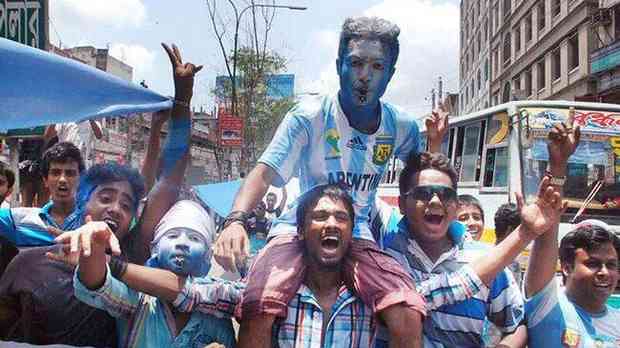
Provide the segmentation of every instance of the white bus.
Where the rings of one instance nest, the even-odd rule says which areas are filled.
[[[580,126],[582,134],[580,143],[576,151],[569,159],[567,178],[565,185],[565,197],[569,202],[569,208],[562,218],[560,237],[568,231],[568,223],[590,218],[600,219],[617,228],[620,224],[620,105],[612,104],[557,101],[517,101],[503,104],[474,113],[449,118],[450,131],[442,143],[442,152],[448,154],[459,176],[458,194],[472,194],[481,201],[485,214],[485,224],[488,228],[483,235],[483,241],[494,242],[493,224],[493,217],[498,207],[502,204],[515,201],[514,192],[523,192],[526,198],[532,198],[536,193],[538,184],[544,173],[548,162],[547,135],[554,124],[565,120],[572,107],[575,113],[575,124]],[[395,160],[390,165],[389,171],[379,189],[379,197],[395,206],[398,196],[398,176],[403,164]]]

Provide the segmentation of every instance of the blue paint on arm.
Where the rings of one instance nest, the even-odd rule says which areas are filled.
[[[161,175],[166,176],[170,175],[178,160],[180,160],[189,148],[189,142],[191,130],[191,119],[184,117],[171,117],[169,125],[169,130],[167,138],[161,154],[162,162],[162,171]]]

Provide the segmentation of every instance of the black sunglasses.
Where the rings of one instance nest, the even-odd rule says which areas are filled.
[[[436,185],[427,185],[423,186],[417,186],[412,189],[404,195],[414,198],[414,199],[426,202],[430,201],[436,194],[442,202],[455,202],[457,199],[457,194],[455,190],[451,188],[446,186]]]

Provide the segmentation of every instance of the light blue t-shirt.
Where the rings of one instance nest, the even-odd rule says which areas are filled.
[[[286,115],[270,144],[258,161],[276,170],[279,177],[274,184],[281,186],[295,176],[299,176],[300,192],[305,192],[318,185],[330,183],[346,183],[353,199],[356,216],[353,234],[355,238],[373,239],[369,224],[369,216],[376,193],[387,165],[392,155],[405,160],[411,151],[419,151],[419,130],[415,120],[388,103],[381,103],[381,121],[378,129],[373,135],[365,134],[351,127],[339,104],[337,96],[307,98],[302,101]],[[296,209],[299,198],[273,223],[270,237],[286,233],[296,233]]]
[[[563,288],[559,288],[555,277],[544,289],[530,299],[526,299],[525,306],[528,330],[528,347],[561,348],[565,347],[584,348],[605,348],[620,347],[620,310],[607,306],[605,311],[599,314],[591,314],[572,302],[568,299]]]

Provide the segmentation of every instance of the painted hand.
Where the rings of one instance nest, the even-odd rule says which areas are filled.
[[[184,102],[188,103],[191,99],[193,92],[194,77],[203,67],[202,65],[196,66],[189,62],[183,63],[180,52],[176,45],[172,44],[172,48],[163,43],[162,45],[169,57],[173,73],[173,77],[175,86],[175,99]]]
[[[237,272],[237,265],[243,265],[248,257],[249,255],[249,239],[244,227],[238,223],[232,223],[220,233],[220,236],[215,244],[214,251],[214,255],[216,262],[222,266],[226,270],[232,272]]]
[[[73,231],[65,232],[55,239],[56,243],[70,245],[70,253],[77,253],[85,257],[89,257],[93,249],[100,251],[104,251],[109,248],[114,255],[120,255],[121,253],[119,241],[106,223],[101,221],[94,221],[87,215],[84,225]]]
[[[553,129],[549,132],[548,136],[549,140],[548,147],[551,169],[560,168],[565,170],[568,159],[575,151],[580,139],[580,135],[581,135],[579,126],[574,127],[574,110],[570,109],[566,123],[562,122],[554,125]]]
[[[562,201],[560,193],[557,189],[550,184],[550,178],[544,177],[539,186],[539,191],[537,199],[534,203],[526,205],[522,196],[516,192],[517,207],[520,213],[521,219],[521,227],[535,238],[555,228],[559,225],[561,216],[567,208],[567,201]]]
[[[426,117],[425,122],[430,147],[433,152],[433,145],[440,146],[449,128],[448,125],[448,112],[441,101],[438,106],[431,114]]]

